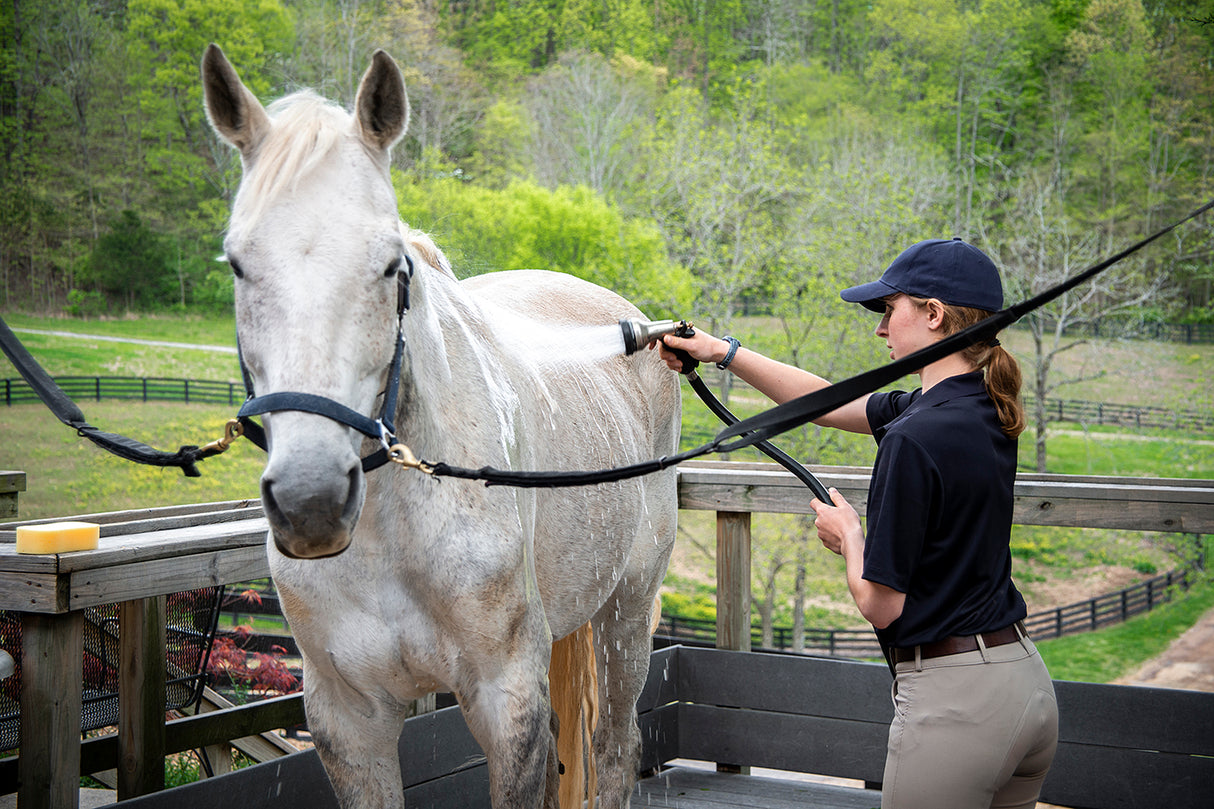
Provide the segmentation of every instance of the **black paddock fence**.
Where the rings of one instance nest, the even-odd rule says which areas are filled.
[[[245,387],[241,383],[182,379],[97,376],[56,376],[53,381],[73,400],[88,400],[117,399],[150,402],[157,401],[190,403],[239,405],[246,397]],[[40,402],[37,393],[22,379],[7,378],[0,382],[0,398],[6,406]]]
[[[242,383],[155,377],[59,376],[53,379],[72,400],[100,401],[106,399],[237,405],[244,401],[246,393]],[[1046,400],[1044,410],[1046,421],[1094,425],[1122,426],[1136,429],[1153,428],[1205,431],[1214,430],[1214,413],[1149,406],[1050,398]],[[0,381],[0,399],[7,406],[39,402],[37,394],[22,378],[6,378]],[[1026,395],[1023,400],[1031,413],[1034,408],[1034,397]]]

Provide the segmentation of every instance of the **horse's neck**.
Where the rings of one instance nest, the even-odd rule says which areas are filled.
[[[407,360],[402,368],[402,394],[397,416],[398,432],[403,440],[425,442],[429,447],[422,452],[448,451],[467,456],[469,446],[479,447],[472,454],[487,453],[496,462],[501,456],[514,433],[513,419],[518,410],[518,399],[484,312],[453,278],[434,272],[418,278],[419,305],[404,315]]]

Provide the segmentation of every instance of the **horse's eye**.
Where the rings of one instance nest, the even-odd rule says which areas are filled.
[[[235,278],[240,279],[244,278],[244,271],[237,261],[229,258],[229,264]]]
[[[400,257],[396,257],[386,268],[384,272],[384,278],[392,278],[397,274],[400,268],[402,261]]]

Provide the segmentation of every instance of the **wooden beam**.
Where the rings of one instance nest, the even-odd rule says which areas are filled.
[[[119,638],[121,653],[119,673],[119,724],[118,799],[122,800],[162,790],[164,786],[166,661],[164,652],[166,641],[165,624],[167,597],[163,596],[124,602],[119,607]]]
[[[24,472],[8,471],[0,471],[0,519],[16,518],[18,514],[19,493],[26,490],[26,476]]]
[[[718,511],[717,516],[717,648],[749,652],[751,647],[750,624],[751,590],[750,585],[751,557],[751,520],[749,512],[734,512]]]
[[[1021,473],[1016,478],[1013,523],[1027,525],[1044,525],[1192,533],[1214,533],[1214,482],[1203,480],[1048,475]],[[791,474],[773,464],[746,464],[715,462],[693,462],[679,466],[679,508],[718,511],[808,514],[811,496],[805,486]],[[835,486],[862,515],[866,513],[870,469],[866,467],[809,467],[827,487]]]
[[[22,686],[20,704],[21,753],[18,766],[19,780],[18,801],[22,809],[77,809],[79,800],[80,726],[82,696],[83,613],[43,615],[27,613],[22,616]]]

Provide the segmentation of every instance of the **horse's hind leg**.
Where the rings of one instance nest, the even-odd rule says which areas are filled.
[[[656,588],[660,582],[638,581],[632,585],[626,577],[593,620],[595,653],[598,661],[599,681],[598,724],[593,738],[601,809],[627,809],[636,778],[641,750],[641,739],[636,717],[636,702],[647,680],[651,645],[650,622]]]
[[[316,748],[342,809],[400,809],[403,805],[403,790],[398,749],[398,742],[404,720],[403,706],[393,700],[372,698],[349,687],[340,679],[328,679],[316,673],[305,673],[305,703],[309,728]]]

